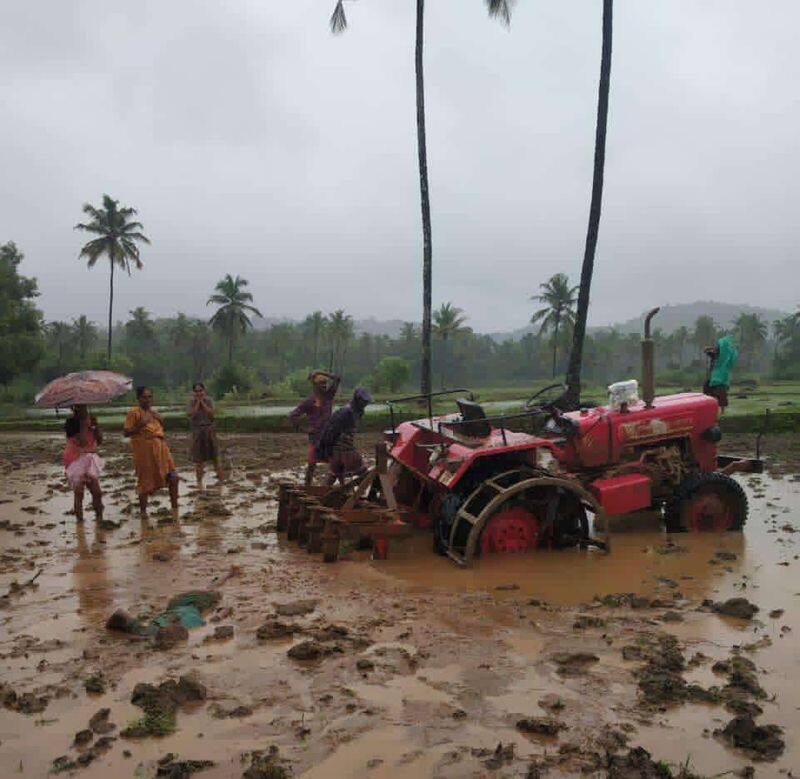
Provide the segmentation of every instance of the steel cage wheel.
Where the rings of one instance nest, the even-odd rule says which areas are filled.
[[[503,507],[508,505],[509,509],[525,500],[525,494],[535,491],[551,496],[557,492],[559,496],[559,502],[565,498],[572,501],[573,509],[577,503],[581,510],[573,519],[572,532],[577,531],[578,538],[569,539],[576,544],[588,537],[588,521],[586,517],[586,510],[592,511],[596,515],[601,515],[602,511],[594,497],[581,486],[571,481],[553,476],[538,476],[524,480],[501,492],[484,507],[471,526],[464,545],[463,559],[467,565],[480,549],[481,537],[486,526],[499,511],[504,511]],[[536,517],[543,526],[542,531],[537,534],[537,548],[550,532],[554,534],[554,541],[558,540],[558,526],[554,525],[548,529],[547,517]],[[454,532],[451,536],[451,545],[456,536]]]

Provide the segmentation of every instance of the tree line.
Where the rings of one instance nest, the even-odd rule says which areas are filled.
[[[245,397],[300,395],[307,390],[306,374],[317,366],[342,373],[348,386],[363,382],[378,392],[406,392],[421,380],[422,331],[417,323],[407,322],[393,336],[357,333],[352,317],[343,310],[310,312],[302,321],[264,325],[245,278],[227,274],[208,295],[209,317],[187,316],[155,317],[144,307],[134,308],[112,326],[110,360],[108,333],[82,314],[69,321],[45,321],[36,307],[36,282],[18,272],[24,256],[12,242],[0,247],[0,385],[21,378],[39,384],[66,371],[107,366],[133,375],[136,381],[166,388],[185,388],[195,380],[205,380],[219,397],[229,393]],[[575,321],[576,288],[563,273],[543,282],[532,297],[531,332],[516,340],[499,341],[471,329],[468,314],[449,301],[432,312],[432,361],[435,377],[434,386],[525,387],[563,376],[567,368]],[[770,324],[756,314],[741,314],[731,327],[741,351],[739,373],[800,379],[800,311]],[[659,381],[699,388],[705,373],[704,347],[713,343],[724,331],[710,316],[699,316],[692,327],[680,327],[668,335],[656,329]],[[639,335],[608,328],[588,332],[584,344],[584,377],[597,385],[639,375]]]

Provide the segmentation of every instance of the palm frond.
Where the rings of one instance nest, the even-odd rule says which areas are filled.
[[[73,229],[81,230],[87,232],[99,235],[106,235],[106,229],[100,225],[93,223],[77,223]]]
[[[338,0],[330,18],[330,26],[331,32],[335,35],[343,33],[347,28],[347,20],[343,4],[343,0]]]
[[[511,11],[514,0],[486,0],[487,9],[490,18],[499,18],[506,26],[510,26],[511,16]]]
[[[106,242],[105,238],[97,238],[86,243],[81,249],[79,254],[79,258],[84,257],[88,258],[88,267],[93,267],[100,255],[103,254],[106,249]]]
[[[85,203],[82,207],[82,211],[88,215],[93,217],[97,221],[101,221],[104,217],[104,212],[91,205],[90,203]]]

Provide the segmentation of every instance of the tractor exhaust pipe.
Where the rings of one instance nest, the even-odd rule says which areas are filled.
[[[641,378],[642,388],[642,398],[647,408],[652,408],[654,397],[655,399],[655,363],[654,340],[652,339],[650,327],[652,318],[660,311],[660,306],[648,312],[644,321],[644,337],[641,344],[642,350],[642,374]]]

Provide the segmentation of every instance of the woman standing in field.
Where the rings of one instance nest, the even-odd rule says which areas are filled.
[[[102,494],[99,481],[103,468],[103,462],[97,454],[97,447],[103,440],[102,432],[95,417],[91,416],[86,405],[74,405],[72,409],[73,415],[65,422],[65,431],[67,440],[63,455],[63,461],[67,479],[74,493],[74,513],[78,522],[84,522],[83,508],[84,492],[87,487],[92,495],[92,503],[97,520],[101,520],[103,516]]]
[[[309,424],[308,431],[307,465],[304,483],[308,486],[312,484],[317,463],[326,462],[317,455],[316,448],[319,443],[321,434],[332,415],[333,401],[337,392],[341,379],[339,375],[319,370],[310,374],[308,378],[313,387],[313,392],[290,413],[289,417],[294,424],[298,425],[301,417],[306,416]]]
[[[204,463],[209,460],[213,463],[218,482],[223,480],[220,464],[214,417],[214,405],[202,382],[196,382],[187,409],[192,434],[191,459],[195,463],[197,484],[199,489],[203,490]]]
[[[178,504],[178,475],[168,446],[164,438],[163,418],[152,407],[153,394],[149,388],[143,386],[136,389],[138,405],[129,411],[124,424],[124,436],[131,439],[133,459],[138,482],[138,490],[140,510],[142,514],[146,514],[149,496],[158,489],[168,486],[173,511],[177,512]]]

